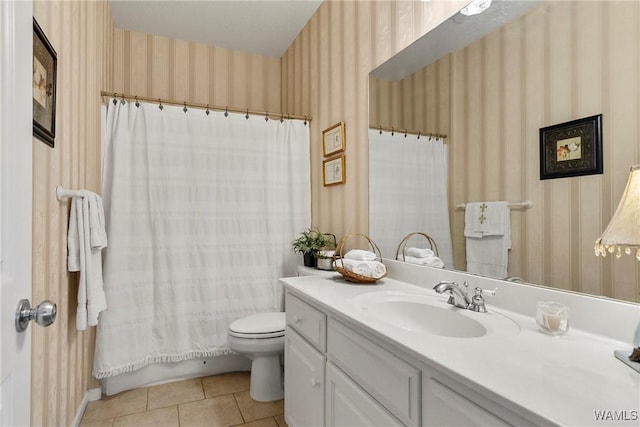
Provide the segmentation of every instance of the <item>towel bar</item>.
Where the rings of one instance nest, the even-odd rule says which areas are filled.
[[[529,200],[526,200],[526,201],[518,203],[508,203],[508,205],[507,205],[509,208],[520,207],[527,209],[531,208],[533,206],[533,202]],[[456,205],[456,208],[465,209],[466,207],[466,203],[461,203]]]
[[[67,198],[82,198],[83,196],[81,192],[80,191],[70,190],[66,189],[59,185],[57,185],[56,188],[56,196],[59,201],[62,201],[62,199]]]

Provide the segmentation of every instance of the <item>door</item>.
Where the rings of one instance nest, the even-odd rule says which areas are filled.
[[[19,300],[31,297],[32,146],[32,48],[33,26],[31,1],[0,1],[0,279],[0,426],[25,426],[30,424],[31,327],[19,334],[15,326],[15,313]]]
[[[299,335],[287,326],[285,341],[285,417],[287,425],[291,427],[308,426],[324,426],[324,369],[326,361],[325,357],[309,344]]]
[[[402,423],[389,413],[376,401],[350,379],[338,368],[332,363],[328,363],[326,369],[326,406],[325,425],[335,427],[354,427],[358,426],[367,427],[403,427]]]

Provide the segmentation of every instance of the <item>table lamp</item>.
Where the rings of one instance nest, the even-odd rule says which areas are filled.
[[[636,259],[640,262],[640,164],[631,167],[628,181],[620,202],[611,220],[602,235],[595,241],[595,255],[605,257],[608,253],[615,254],[616,258],[621,258],[623,251],[627,256],[635,252]],[[633,343],[634,350],[631,354],[618,350],[614,352],[617,358],[640,372],[640,335],[640,321],[634,334]]]

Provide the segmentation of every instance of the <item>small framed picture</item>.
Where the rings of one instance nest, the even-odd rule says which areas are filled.
[[[34,17],[33,22],[33,61],[32,78],[33,126],[33,135],[52,147],[54,147],[55,134],[56,98],[56,84],[57,58],[56,53],[46,37]]]
[[[540,176],[541,180],[603,173],[602,146],[602,114],[600,114],[546,127],[540,129]]]
[[[341,152],[345,151],[346,146],[345,135],[345,126],[344,122],[340,122],[334,125],[323,131],[323,156],[325,157]]]
[[[346,182],[345,155],[340,155],[323,161],[323,185],[327,186],[339,184],[343,184]]]

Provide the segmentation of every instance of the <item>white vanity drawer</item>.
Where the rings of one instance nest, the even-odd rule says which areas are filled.
[[[286,323],[297,331],[323,353],[326,349],[326,315],[320,311],[298,298],[287,292],[286,299]]]
[[[327,350],[328,357],[351,377],[372,396],[401,421],[410,426],[418,426],[420,422],[420,370],[347,327],[333,319],[329,319],[328,325]]]

